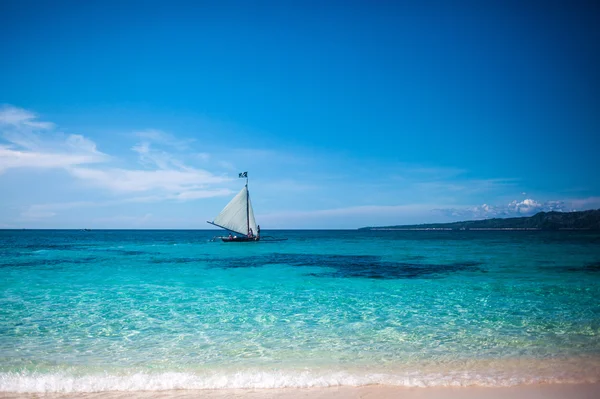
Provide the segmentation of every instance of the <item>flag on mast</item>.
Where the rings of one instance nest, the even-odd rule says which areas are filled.
[[[245,178],[249,177],[247,175],[248,172],[247,171],[245,172],[239,173],[239,178]]]

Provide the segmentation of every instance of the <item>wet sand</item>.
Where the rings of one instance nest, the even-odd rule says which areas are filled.
[[[42,394],[36,393],[0,393],[0,399],[24,399],[43,398],[47,399],[70,398],[97,399],[154,399],[158,398],[181,399],[203,398],[214,399],[244,398],[251,399],[367,399],[371,398],[384,399],[400,398],[413,399],[496,399],[514,398],[531,399],[595,399],[600,398],[600,383],[594,384],[547,384],[492,388],[474,387],[412,388],[381,386],[376,385],[359,387],[343,387],[296,389],[199,390],[147,391],[124,392],[120,391],[89,393],[63,393]]]

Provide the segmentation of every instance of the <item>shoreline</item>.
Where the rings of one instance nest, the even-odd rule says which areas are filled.
[[[254,399],[280,398],[285,399],[323,399],[327,398],[338,399],[367,399],[374,398],[389,399],[393,398],[422,399],[474,399],[478,398],[491,399],[518,398],[529,399],[557,399],[561,398],[576,399],[590,399],[600,397],[600,383],[584,383],[582,384],[544,384],[522,385],[507,387],[478,387],[474,386],[466,387],[403,387],[380,385],[372,385],[355,387],[345,386],[321,388],[232,389],[210,390],[176,390],[154,391],[113,391],[86,393],[81,392],[63,393],[24,393],[0,392],[0,399],[30,399],[43,397],[49,399],[68,398],[103,399],[150,399],[161,398],[190,399],[199,397],[213,399],[243,398]]]

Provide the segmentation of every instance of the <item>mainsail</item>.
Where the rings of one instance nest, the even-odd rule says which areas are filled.
[[[214,220],[212,224],[245,236],[249,233],[250,229],[252,229],[253,234],[257,234],[257,227],[249,195],[248,189],[246,184],[242,189],[225,207]]]

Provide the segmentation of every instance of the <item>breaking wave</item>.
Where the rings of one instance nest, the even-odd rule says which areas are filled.
[[[348,386],[381,385],[409,387],[441,387],[476,386],[501,387],[530,384],[549,383],[591,383],[600,382],[599,374],[593,370],[585,375],[555,375],[537,376],[520,373],[486,374],[477,372],[421,373],[404,373],[400,374],[384,373],[320,372],[308,371],[247,371],[219,373],[165,372],[160,373],[138,372],[127,374],[114,374],[104,373],[84,375],[77,375],[64,372],[49,373],[29,372],[8,372],[0,373],[0,392],[36,393],[60,393],[83,392],[189,390],[220,389],[253,389],[302,388]]]

